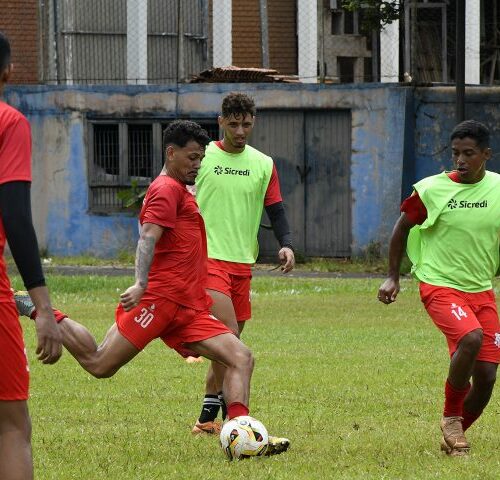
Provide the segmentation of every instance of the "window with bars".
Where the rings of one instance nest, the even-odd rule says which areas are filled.
[[[133,184],[140,188],[146,188],[149,184],[161,171],[164,161],[163,157],[162,132],[169,125],[169,120],[141,121],[132,121],[90,120],[89,125],[89,160],[88,164],[89,174],[89,201],[90,211],[94,213],[109,213],[127,211],[117,193],[128,188]],[[219,128],[216,121],[208,120],[196,121],[206,129],[212,139],[219,139]]]

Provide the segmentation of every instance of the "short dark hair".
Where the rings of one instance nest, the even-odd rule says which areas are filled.
[[[163,146],[164,150],[168,145],[175,145],[179,147],[185,147],[189,141],[194,140],[202,146],[205,147],[209,144],[211,140],[206,130],[201,127],[200,125],[195,122],[187,120],[176,120],[169,124],[163,133]]]
[[[0,30],[0,72],[4,70],[11,62],[11,50],[10,43],[7,37]]]
[[[255,103],[253,99],[247,95],[242,93],[231,92],[223,99],[222,106],[222,116],[226,118],[232,115],[236,117],[240,116],[240,115],[244,116],[248,114],[255,116],[256,112],[256,108]]]
[[[462,139],[467,137],[475,140],[477,145],[482,149],[489,147],[489,143],[490,135],[489,129],[482,123],[475,120],[467,120],[456,125],[452,132],[450,136],[451,141],[457,138]]]

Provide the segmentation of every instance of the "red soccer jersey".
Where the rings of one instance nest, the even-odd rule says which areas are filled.
[[[156,244],[153,261],[149,272],[147,294],[157,296],[163,296],[181,305],[198,310],[204,310],[208,308],[207,299],[205,289],[207,274],[207,253],[206,234],[203,220],[194,197],[183,184],[165,175],[160,175],[151,184],[147,192],[140,214],[140,224],[151,223],[166,228]]]
[[[15,109],[3,102],[0,102],[0,184],[16,181],[26,181],[31,182],[31,132],[29,123],[25,117]],[[0,217],[0,302],[12,301],[12,295],[3,254],[6,240],[3,224]]]
[[[415,224],[421,225],[427,218],[427,210],[424,204],[420,198],[418,192],[414,191],[411,196],[410,196],[404,200],[400,208],[400,212],[405,212],[409,220]],[[457,183],[461,183],[459,175],[457,171],[452,171],[447,173],[448,177],[453,181]]]

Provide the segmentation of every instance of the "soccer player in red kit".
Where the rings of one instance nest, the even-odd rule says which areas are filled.
[[[29,373],[22,332],[8,277],[3,254],[6,238],[24,283],[39,313],[36,323],[38,344],[37,349],[38,358],[44,363],[55,363],[62,354],[60,334],[54,318],[38,252],[38,244],[31,217],[30,187],[31,183],[31,134],[29,121],[19,112],[0,100],[0,479],[5,480],[29,480],[33,478],[33,468],[31,446],[31,425],[27,405],[29,381]],[[0,31],[0,97],[12,71],[10,43]]]
[[[211,143],[207,148],[205,158],[196,181],[196,191],[197,201],[206,224],[208,249],[208,276],[207,291],[213,300],[212,313],[240,336],[247,321],[251,319],[250,289],[253,265],[257,259],[258,243],[257,239],[263,207],[267,213],[280,247],[278,253],[283,273],[289,272],[294,268],[295,260],[290,229],[283,204],[277,171],[272,158],[249,145],[248,141],[255,123],[256,107],[252,98],[245,94],[233,92],[224,97],[218,122],[224,139]],[[225,399],[219,389],[224,373],[223,368],[213,363],[207,374],[205,385],[205,394],[200,415],[191,432],[195,434],[218,434],[221,425],[216,419],[221,408],[225,418]],[[287,449],[290,443],[286,438],[269,437],[269,450],[282,451]]]
[[[379,289],[378,300],[386,304],[394,303],[399,292],[399,269],[405,245],[413,265],[412,272],[419,280],[420,297],[430,317],[446,338],[450,356],[450,361],[444,390],[445,402],[440,426],[442,431],[441,450],[452,456],[467,455],[471,447],[464,433],[479,418],[489,402],[494,388],[500,356],[500,325],[492,280],[500,265],[499,246],[500,220],[500,175],[485,169],[492,154],[489,144],[490,133],[486,126],[474,120],[467,120],[457,125],[451,133],[451,148],[454,170],[422,179],[414,185],[414,192],[402,204],[400,217],[393,230],[389,251],[389,275]]]
[[[193,195],[187,190],[186,185],[193,185],[210,139],[205,131],[198,124],[188,121],[175,121],[168,126],[164,133],[164,144],[166,148],[166,160],[163,170],[148,188],[140,214],[141,232],[136,251],[135,270],[135,283],[122,293],[116,312],[116,320],[99,347],[85,327],[57,312],[64,345],[86,371],[99,378],[110,377],[134,357],[152,340],[160,338],[170,347],[182,353],[189,350],[223,364],[227,368],[223,389],[228,399],[228,418],[248,414],[250,381],[254,362],[252,353],[227,327],[209,312],[209,298],[205,290],[207,271],[207,253],[204,223]],[[37,318],[28,296],[17,296],[18,307],[22,314]]]

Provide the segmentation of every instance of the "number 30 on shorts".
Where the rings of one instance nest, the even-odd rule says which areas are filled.
[[[142,328],[147,328],[148,326],[154,318],[154,314],[147,309],[142,307],[140,315],[134,317],[134,321],[139,324]]]

